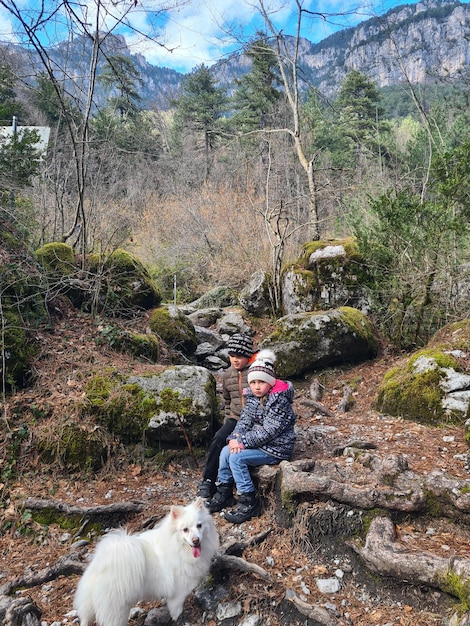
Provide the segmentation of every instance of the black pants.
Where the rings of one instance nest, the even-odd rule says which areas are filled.
[[[233,418],[228,418],[214,436],[209,446],[207,458],[203,474],[203,480],[207,479],[215,482],[217,478],[220,452],[227,443],[227,438],[233,431],[237,423],[237,420]]]

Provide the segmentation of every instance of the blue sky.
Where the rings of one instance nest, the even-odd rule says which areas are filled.
[[[138,0],[134,6],[134,0],[101,0],[100,26],[104,29],[123,34],[132,52],[142,54],[152,65],[165,66],[186,73],[202,63],[209,66],[241,47],[256,30],[264,25],[256,8],[260,0]],[[295,34],[298,2],[303,8],[323,15],[324,19],[303,14],[301,35],[313,42],[317,42],[340,29],[353,26],[374,16],[382,15],[392,8],[403,4],[417,4],[416,0],[263,0],[276,27],[287,34]],[[0,41],[20,41],[20,32],[7,8],[13,4],[8,0],[0,0]],[[50,45],[68,37],[69,32],[60,13],[55,13],[54,26],[50,23],[48,31],[43,33],[43,39],[48,36]],[[74,8],[81,7],[87,22],[92,23],[96,16],[97,0],[85,0],[80,4],[73,4]],[[37,4],[37,0],[16,0],[15,5],[21,8],[22,15],[32,21]],[[49,10],[56,9],[59,3],[54,0],[43,0]],[[162,11],[163,6],[172,8]],[[123,21],[128,27],[122,26]]]

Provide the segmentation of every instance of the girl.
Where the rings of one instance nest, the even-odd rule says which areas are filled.
[[[220,511],[233,503],[233,486],[236,485],[238,496],[238,504],[235,509],[226,512],[224,516],[227,521],[238,524],[248,520],[259,514],[259,503],[250,473],[250,467],[277,464],[282,460],[291,460],[295,439],[294,429],[296,417],[292,407],[294,392],[292,383],[276,379],[274,371],[275,354],[270,350],[261,350],[256,356],[256,360],[250,365],[247,378],[250,388],[244,390],[246,402],[235,430],[228,436],[228,444],[220,452],[217,491],[207,505],[210,513]]]

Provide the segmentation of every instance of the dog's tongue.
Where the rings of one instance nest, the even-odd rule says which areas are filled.
[[[192,549],[192,553],[194,558],[196,558],[200,557],[201,553],[201,547],[199,546],[193,546]]]

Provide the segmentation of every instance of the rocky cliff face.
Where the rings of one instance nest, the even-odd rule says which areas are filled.
[[[383,16],[371,19],[352,29],[346,29],[314,45],[304,40],[301,50],[301,63],[305,68],[308,81],[325,94],[333,94],[348,71],[355,69],[367,75],[380,87],[406,82],[419,83],[439,77],[462,78],[470,62],[470,5],[450,0],[424,0],[415,4],[402,6],[392,10]]]

